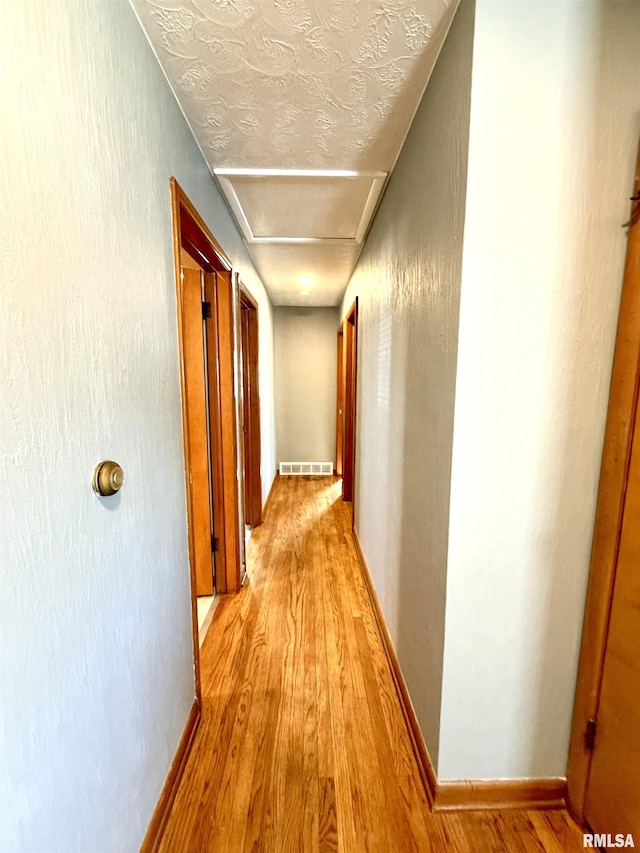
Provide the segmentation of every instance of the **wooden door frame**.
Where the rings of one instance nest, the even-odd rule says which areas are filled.
[[[343,499],[352,503],[352,527],[355,522],[355,491],[356,445],[357,398],[357,359],[358,337],[358,297],[354,302],[346,314],[342,325],[343,329],[343,375],[344,391],[343,444]],[[345,490],[345,471],[349,472],[349,479]],[[350,325],[353,331],[347,330]]]
[[[243,432],[246,431],[249,450],[248,459],[244,456],[244,441],[241,449],[243,477],[243,505],[245,509],[245,523],[254,527],[262,524],[261,441],[259,378],[259,312],[258,303],[241,281],[238,290],[238,307],[239,337],[242,356],[242,384],[244,404],[244,391],[245,369],[249,396],[248,403],[248,423],[243,425]],[[247,315],[246,342],[243,318],[244,311]],[[244,409],[242,415],[244,421]]]
[[[236,458],[230,459],[235,447],[235,396],[233,386],[233,311],[225,310],[226,305],[231,305],[231,288],[215,286],[215,304],[212,308],[212,317],[206,323],[207,339],[211,338],[211,345],[206,349],[209,374],[209,406],[212,453],[211,468],[215,499],[219,506],[223,521],[214,534],[219,540],[218,565],[222,562],[222,571],[216,571],[216,592],[233,592],[240,588],[240,573],[238,539],[238,492],[235,474],[232,483],[225,474],[231,464],[235,472]],[[183,249],[200,264],[206,273],[215,273],[231,281],[231,263],[199,214],[174,177],[170,179],[174,265],[176,292],[185,478],[194,660],[197,702],[201,701],[197,604],[191,496],[189,480],[190,461],[183,339],[181,255]],[[231,379],[228,371],[221,371],[221,359],[231,345]],[[227,439],[231,432],[234,438],[232,443]]]
[[[344,436],[343,432],[344,428],[344,369],[343,360],[344,330],[341,324],[337,332],[337,383],[336,406],[336,459],[335,463],[334,474],[341,477],[343,473],[343,440]]]
[[[224,550],[225,567],[224,588],[220,592],[233,593],[240,591],[242,583],[241,567],[243,546],[240,530],[240,487],[238,479],[237,402],[235,386],[236,374],[236,328],[234,318],[234,284],[231,270],[216,270],[215,281],[210,281],[212,297],[215,301],[217,341],[217,359],[221,432],[220,440],[223,480],[221,496],[222,509],[224,520],[220,533],[225,537],[220,541],[218,554]]]
[[[183,428],[188,432],[187,445],[189,458],[184,465],[189,474],[188,505],[191,511],[196,582],[196,597],[215,594],[214,556],[211,548],[214,526],[219,527],[222,520],[212,512],[212,495],[215,484],[213,464],[219,457],[215,445],[219,422],[216,406],[211,407],[211,398],[217,393],[217,383],[208,383],[208,374],[215,376],[215,353],[212,367],[208,356],[213,349],[206,341],[216,339],[203,319],[202,304],[205,273],[200,264],[183,250],[181,254],[181,267],[180,314],[182,322],[182,362],[185,374],[185,388],[187,419]],[[194,447],[200,443],[201,452],[194,459]],[[191,407],[197,400],[202,406],[200,412]],[[207,501],[204,505],[202,487],[205,483]],[[206,516],[207,531],[201,526]],[[196,366],[192,359],[202,362]],[[207,564],[205,568],[202,564],[203,557]]]
[[[597,720],[597,716],[624,508],[640,382],[640,151],[636,171],[624,276],[614,356],[588,585],[567,770],[568,804],[575,818],[584,822],[584,806],[592,753],[585,745],[585,734],[590,720]]]

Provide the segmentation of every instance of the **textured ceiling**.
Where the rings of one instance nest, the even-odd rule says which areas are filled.
[[[217,169],[330,170],[389,173],[394,165],[456,7],[457,0],[221,0],[131,0],[134,7],[212,171]],[[324,246],[324,255],[314,243],[308,265],[319,292],[334,260],[339,260],[345,287],[351,270],[345,273],[344,255],[335,244],[335,238]],[[274,196],[274,210],[284,205],[290,218],[307,206],[304,190],[290,185]],[[258,253],[249,246],[275,302],[281,302],[280,277],[261,269]],[[354,199],[348,225],[357,217],[358,199]],[[264,197],[259,202],[261,225],[264,229]]]

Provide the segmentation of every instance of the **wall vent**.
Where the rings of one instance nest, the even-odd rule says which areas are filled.
[[[333,462],[280,462],[279,467],[279,474],[285,476],[300,476],[305,475],[324,476],[333,475]]]

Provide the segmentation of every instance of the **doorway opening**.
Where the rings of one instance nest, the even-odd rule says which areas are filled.
[[[212,617],[216,594],[238,591],[240,585],[239,497],[236,473],[237,446],[234,383],[234,337],[233,284],[230,262],[177,181],[171,178],[171,189],[181,382],[185,474],[196,686],[197,696],[200,700],[199,646]]]
[[[240,283],[239,292],[240,357],[241,361],[242,423],[243,493],[244,519],[246,535],[252,528],[262,524],[261,444],[260,423],[260,406],[258,364],[259,326],[258,305],[246,288]]]
[[[342,477],[342,496],[344,501],[351,502],[352,526],[354,521],[356,432],[356,399],[357,351],[358,302],[357,298],[348,312],[338,332],[337,420],[336,445],[336,474]]]

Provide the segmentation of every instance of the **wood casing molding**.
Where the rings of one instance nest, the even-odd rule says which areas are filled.
[[[177,322],[181,395],[181,406],[184,464],[185,489],[188,529],[188,542],[193,649],[194,659],[195,695],[197,703],[201,702],[201,681],[200,676],[198,622],[196,592],[197,585],[195,565],[195,552],[193,528],[193,515],[192,496],[189,478],[190,466],[190,448],[188,436],[188,410],[187,405],[184,348],[183,297],[181,275],[181,253],[182,249],[181,228],[181,209],[187,199],[177,181],[172,176],[170,183],[172,218],[172,237],[177,309]]]
[[[240,373],[242,390],[242,440],[241,444],[243,477],[243,502],[245,514],[244,523],[254,527],[262,524],[261,438],[261,421],[259,379],[259,323],[260,319],[258,303],[243,283],[239,280],[237,313],[239,324],[238,334],[241,354],[242,368]]]
[[[212,260],[209,248],[213,249],[218,262],[213,264],[215,270],[232,269],[231,261],[224,251],[195,207],[178,182],[175,177],[170,177],[170,186],[174,211],[177,215],[177,221],[180,226],[180,230],[185,236],[185,248],[189,251],[195,250],[195,260],[207,262]]]
[[[141,847],[140,853],[155,853],[159,848],[160,843],[190,752],[201,718],[201,707],[199,701],[196,697],[192,706],[182,735],[168,773]]]
[[[238,408],[234,380],[236,365],[235,356],[234,291],[231,271],[216,271],[215,276],[218,347],[218,372],[222,429],[221,444],[223,476],[223,492],[225,527],[226,593],[237,593],[242,587],[241,566],[241,546],[239,530],[240,519],[239,515],[240,487],[237,468],[238,464],[237,419]]]
[[[357,361],[358,339],[358,298],[357,295],[342,324],[342,373],[337,376],[342,388],[338,392],[338,407],[342,398],[343,409],[342,422],[343,437],[342,442],[342,460],[343,500],[351,502],[352,528],[355,523],[355,488],[356,466],[356,432],[357,410]],[[338,341],[339,348],[341,340],[339,336]]]
[[[584,804],[592,753],[585,745],[584,737],[588,722],[597,718],[597,714],[623,517],[640,380],[640,149],[636,169],[623,283],[611,381],[585,610],[568,761],[568,805],[574,817],[580,821],[584,820]]]
[[[433,811],[454,811],[522,808],[533,809],[552,809],[565,807],[566,780],[561,778],[535,779],[438,781],[430,756],[423,737],[373,583],[356,528],[352,532],[355,549],[358,555],[365,584],[367,588],[401,708],[420,775],[428,802]]]
[[[334,468],[334,475],[341,477],[343,472],[343,440],[344,394],[343,371],[343,357],[344,335],[342,323],[337,331],[337,375],[336,386],[337,390],[336,399],[336,456]]]
[[[210,377],[208,399],[209,411],[210,465],[212,478],[213,494],[220,498],[213,501],[213,532],[218,541],[218,548],[215,554],[215,576],[216,594],[224,594],[228,589],[227,544],[227,530],[226,517],[227,511],[224,478],[222,407],[221,401],[222,389],[219,379],[218,299],[215,272],[205,272],[204,277],[204,287],[205,299],[209,301],[212,307],[205,321],[207,336],[207,370]]]

